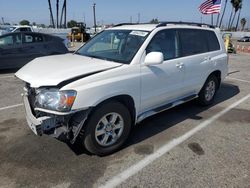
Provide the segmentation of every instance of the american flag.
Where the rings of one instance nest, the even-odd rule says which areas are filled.
[[[199,9],[202,14],[211,14],[220,13],[221,5],[221,0],[208,0],[206,1],[200,5]]]

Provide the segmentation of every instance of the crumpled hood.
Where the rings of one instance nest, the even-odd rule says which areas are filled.
[[[121,64],[103,60],[82,56],[75,54],[67,54],[63,55],[49,56],[37,58],[27,64],[16,73],[15,76],[24,81],[29,83],[31,87],[50,86],[55,86],[64,81],[82,76],[91,74],[120,66]]]

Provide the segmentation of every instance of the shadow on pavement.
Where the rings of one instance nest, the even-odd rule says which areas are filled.
[[[132,129],[131,134],[127,142],[124,146],[123,149],[130,146],[138,143],[168,129],[173,126],[187,119],[192,119],[199,120],[204,119],[197,114],[199,114],[218,104],[228,100],[232,98],[237,95],[240,91],[238,86],[230,84],[223,83],[220,89],[217,94],[214,104],[207,107],[203,107],[196,104],[196,101],[192,101],[168,110],[148,118],[144,120],[139,124]],[[88,154],[84,149],[80,149],[79,145],[73,145],[73,146],[69,144],[70,149],[77,155]]]
[[[143,121],[137,126],[134,129],[131,134],[131,136],[126,146],[124,147],[127,147],[131,145],[136,144],[161,132],[187,119],[202,120],[203,118],[202,117],[197,114],[199,114],[218,104],[230,99],[236,95],[240,92],[239,87],[234,85],[228,84],[223,84],[218,92],[214,102],[212,105],[206,107],[198,105],[195,100],[181,105],[148,118]]]

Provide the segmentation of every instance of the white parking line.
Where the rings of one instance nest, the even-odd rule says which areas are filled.
[[[111,188],[115,187],[119,185],[130,177],[134,175],[147,166],[162,156],[175,147],[182,143],[201,130],[205,128],[209,125],[228,112],[237,106],[245,101],[250,98],[250,94],[248,94],[248,95],[244,97],[236,102],[232,104],[220,112],[208,119],[203,122],[180,137],[172,140],[161,147],[155,152],[152,154],[146,157],[140,161],[119,174],[115,176],[110,180],[105,183],[105,184],[99,187],[103,188]]]
[[[23,104],[21,103],[19,104],[14,105],[3,107],[1,107],[0,110],[1,111],[9,109],[14,108],[21,106],[23,106]]]
[[[229,79],[238,81],[248,83],[250,84],[250,81],[236,78],[230,77],[226,77]]]
[[[11,75],[7,76],[0,76],[0,79],[10,78],[14,78],[14,75]]]

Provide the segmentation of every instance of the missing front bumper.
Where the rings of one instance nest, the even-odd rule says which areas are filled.
[[[30,128],[34,133],[34,134],[39,135],[41,136],[44,132],[45,131],[52,129],[56,127],[55,119],[54,117],[46,116],[41,117],[37,118],[33,115],[28,99],[27,95],[24,94],[23,96],[23,100],[25,108],[26,114],[26,118],[28,125]]]
[[[73,144],[78,136],[91,110],[91,108],[84,110],[72,113],[65,115],[53,115],[49,114],[38,118],[35,117],[32,111],[30,103],[27,94],[23,94],[23,100],[25,108],[26,114],[26,118],[28,125],[30,128],[34,133],[34,134],[42,136],[44,134],[51,136],[55,138],[63,141],[68,140]]]

